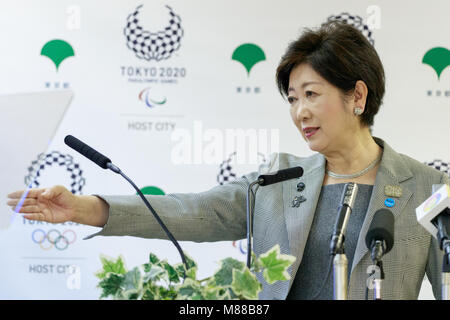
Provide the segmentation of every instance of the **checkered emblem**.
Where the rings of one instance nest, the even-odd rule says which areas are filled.
[[[434,160],[429,162],[425,162],[423,163],[434,168],[439,171],[443,172],[449,176],[450,178],[450,164],[441,160],[435,159],[437,160]]]
[[[231,181],[236,180],[238,176],[235,171],[235,168],[233,168],[233,163],[237,155],[237,153],[235,150],[226,160],[221,163],[220,167],[220,171],[218,175],[217,176],[217,182],[221,185]],[[262,153],[258,153],[259,163],[263,163],[267,162],[265,157]]]
[[[181,18],[168,6],[165,7],[169,10],[169,23],[163,30],[155,32],[144,30],[139,21],[139,10],[144,6],[140,4],[133,13],[128,16],[126,26],[124,29],[124,35],[125,35],[128,48],[132,50],[139,59],[144,59],[148,61],[153,60],[159,61],[170,58],[173,53],[180,48],[180,41],[184,34],[184,31],[181,25]]]
[[[70,175],[71,181],[70,187],[73,194],[82,194],[82,189],[85,184],[85,178],[82,176],[83,172],[78,164],[73,162],[72,156],[68,154],[62,154],[57,151],[53,151],[47,154],[42,153],[38,155],[37,159],[32,161],[31,165],[28,168],[28,173],[25,177],[25,184],[32,188],[36,188],[40,186],[39,178],[43,170],[47,167],[56,165],[61,167],[65,167],[66,171],[68,171]]]
[[[372,32],[367,25],[360,16],[355,15],[351,15],[346,12],[344,12],[338,15],[333,15],[329,17],[327,21],[340,21],[353,26],[359,30],[367,39],[373,46],[374,44],[374,40],[372,36]]]

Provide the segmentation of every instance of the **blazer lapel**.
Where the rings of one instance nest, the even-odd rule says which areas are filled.
[[[291,269],[291,285],[302,259],[303,253],[309,234],[321,189],[323,181],[325,169],[325,160],[322,155],[318,154],[314,156],[303,160],[300,164],[304,168],[304,173],[302,177],[298,179],[285,181],[282,185],[283,191],[283,202],[285,206],[285,221],[288,235],[290,254],[297,258]],[[292,207],[293,197],[301,195],[307,199],[303,202],[297,207]],[[305,189],[299,194],[296,187],[299,182],[305,183]],[[297,164],[290,164],[293,166]]]
[[[384,188],[388,185],[397,186],[402,186],[402,195],[398,198],[393,198],[395,201],[395,205],[389,209],[393,214],[395,220],[402,211],[413,193],[401,183],[413,176],[405,164],[403,166],[403,161],[399,154],[395,152],[392,148],[379,138],[375,138],[375,141],[384,148],[381,162],[378,170],[374,187],[364,222],[360,231],[352,265],[352,272],[361,260],[368,252],[365,242],[365,238],[373,218],[376,211],[382,208],[387,208],[384,201],[390,196],[386,196]]]

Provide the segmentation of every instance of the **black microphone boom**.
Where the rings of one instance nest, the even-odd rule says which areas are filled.
[[[110,169],[114,172],[120,174],[124,178],[131,184],[138,194],[146,206],[151,212],[157,221],[168,237],[176,247],[181,257],[182,261],[185,266],[186,270],[188,270],[188,266],[183,251],[177,241],[168,229],[150,204],[141,191],[134,183],[131,179],[124,174],[118,167],[112,164],[111,160],[75,137],[69,135],[65,137],[64,142],[70,147],[83,155],[100,166],[105,169]]]
[[[258,179],[258,184],[262,186],[265,186],[276,183],[281,182],[292,179],[301,177],[303,174],[303,168],[298,166],[294,167],[280,170],[272,174],[264,174],[259,176]]]

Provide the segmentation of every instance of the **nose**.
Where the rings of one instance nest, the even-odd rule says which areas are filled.
[[[296,107],[295,112],[295,120],[301,123],[310,118],[311,117],[311,113],[308,107],[304,104],[299,101]]]

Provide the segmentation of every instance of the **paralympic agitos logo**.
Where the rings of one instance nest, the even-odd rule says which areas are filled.
[[[162,95],[156,90],[156,94],[150,87],[144,89],[139,93],[138,97],[140,101],[144,102],[146,106],[150,108],[154,108],[156,106],[164,105],[167,101],[166,97]]]

